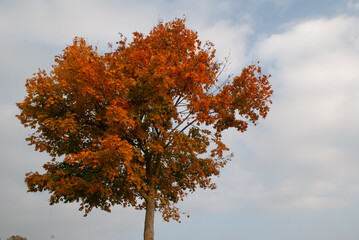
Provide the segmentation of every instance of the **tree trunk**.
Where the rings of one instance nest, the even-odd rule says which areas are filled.
[[[154,240],[154,225],[155,207],[155,200],[153,194],[151,197],[150,195],[147,201],[146,199],[146,213],[145,217],[144,236],[144,240]]]

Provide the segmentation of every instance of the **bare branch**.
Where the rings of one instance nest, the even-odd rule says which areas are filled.
[[[182,132],[187,128],[193,124],[196,120],[195,118],[194,120],[193,120],[182,129],[181,130],[180,132]]]
[[[230,64],[229,57],[230,59],[230,51],[227,56],[226,58],[225,56],[225,61],[222,68],[218,74],[217,74],[216,78],[218,78],[227,68]]]
[[[226,58],[225,56],[225,63],[224,61],[223,66],[219,72],[216,76],[217,80],[221,75],[227,68],[230,64],[229,59],[230,55],[230,51],[227,56]],[[213,94],[217,91],[218,91],[224,87],[222,86],[224,86],[230,81],[231,75],[229,75],[226,80],[221,83],[220,85],[214,87],[216,88],[211,92],[208,94]],[[209,88],[206,93],[207,93],[211,90]]]
[[[188,115],[180,122],[182,123],[179,123],[176,127],[172,129],[171,133],[172,133],[180,126],[187,120],[189,119],[192,114],[188,113]]]
[[[187,114],[188,112],[188,115],[190,110],[189,109],[185,109],[177,113],[180,114]]]
[[[185,99],[186,101],[186,97],[182,97],[182,99],[180,98],[178,99],[175,105],[175,107],[179,107],[180,104],[181,106],[181,104]]]

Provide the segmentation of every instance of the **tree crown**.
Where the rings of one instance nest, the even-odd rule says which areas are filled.
[[[44,165],[45,173],[29,172],[25,180],[31,192],[47,190],[51,193],[50,203],[79,201],[86,214],[95,206],[110,212],[110,206],[117,204],[125,206],[131,205],[138,209],[145,208],[147,202],[151,197],[155,199],[157,209],[161,211],[165,220],[179,218],[177,208],[173,205],[198,187],[215,189],[212,177],[219,174],[220,168],[224,166],[228,160],[223,154],[228,149],[222,141],[222,132],[229,128],[235,128],[244,133],[249,123],[256,124],[260,117],[265,118],[268,112],[272,90],[268,80],[269,76],[262,74],[260,67],[256,64],[244,68],[241,75],[220,82],[219,77],[223,65],[215,60],[215,48],[210,42],[201,43],[196,32],[186,28],[184,19],[177,19],[167,23],[160,22],[148,35],[134,33],[133,39],[129,44],[124,38],[119,41],[116,48],[108,53],[101,55],[82,38],[75,38],[72,45],[67,46],[61,55],[55,57],[55,65],[49,74],[41,70],[26,82],[27,94],[24,101],[17,104],[21,111],[18,117],[25,126],[35,129],[34,133],[27,138],[29,144],[34,145],[36,150],[48,152],[54,159]],[[65,157],[61,160],[55,160],[61,156]]]

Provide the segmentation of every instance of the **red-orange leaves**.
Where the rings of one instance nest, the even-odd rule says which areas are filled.
[[[256,124],[260,116],[261,117],[265,118],[269,110],[270,97],[272,94],[271,86],[268,80],[269,76],[262,74],[260,66],[254,65],[249,65],[248,67],[244,68],[240,76],[234,77],[233,81],[225,85],[215,97],[213,104],[216,120],[215,126],[218,132],[230,127],[234,127],[243,132],[247,129],[248,123],[249,122]]]
[[[51,193],[50,203],[81,201],[81,207],[87,214],[94,206],[109,211],[111,206],[115,204],[130,205],[140,209],[154,206],[163,213],[164,219],[179,219],[178,210],[173,205],[198,187],[214,189],[212,179],[228,161],[223,155],[228,149],[222,141],[222,131],[229,128],[236,128],[240,131],[245,131],[249,123],[256,124],[259,118],[267,115],[272,91],[266,75],[262,74],[261,69],[258,65],[251,65],[243,69],[242,74],[231,79],[225,84],[219,84],[218,76],[221,64],[216,61],[214,45],[209,42],[203,44],[196,33],[185,26],[185,19],[177,19],[167,23],[159,23],[148,35],[135,33],[132,42],[119,41],[118,46],[114,51],[101,55],[82,38],[75,38],[73,44],[66,47],[61,55],[55,57],[55,64],[51,72],[40,71],[26,82],[27,94],[23,102],[17,104],[21,111],[18,117],[24,125],[36,131],[26,139],[40,151],[47,151],[55,160],[44,165],[45,173],[27,173],[26,180],[29,190],[33,192],[46,190]],[[64,156],[61,160],[55,161],[58,156]]]

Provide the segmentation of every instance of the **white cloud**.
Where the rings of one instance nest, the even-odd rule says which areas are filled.
[[[108,41],[116,41],[119,32],[129,35],[134,31],[147,31],[156,21],[158,17],[152,13],[157,11],[159,6],[143,0],[142,5],[138,5],[136,1],[130,2],[106,1],[102,2],[93,0],[87,1],[82,0],[72,1],[68,0],[60,1],[51,1],[37,0],[39,1],[25,2],[19,4],[15,1],[10,4],[3,6],[1,10],[1,17],[3,20],[0,26],[2,31],[25,40],[42,44],[55,44],[62,47],[65,43],[70,43],[75,36],[82,36],[90,39],[91,42],[98,43],[106,45]]]
[[[247,59],[246,54],[247,42],[248,38],[253,32],[249,24],[232,24],[226,21],[218,21],[217,23],[210,26],[202,26],[198,29],[200,38],[204,41],[208,40],[215,44],[216,53],[217,59],[223,62],[229,55],[229,63],[227,71],[223,74],[228,74],[232,73],[239,74],[244,65],[250,64]]]
[[[296,210],[313,210],[344,207],[358,201],[358,180],[359,162],[357,161],[359,136],[359,52],[358,44],[359,34],[358,24],[359,18],[341,16],[336,18],[309,20],[293,26],[282,33],[269,36],[257,43],[255,55],[260,56],[262,60],[261,64],[273,75],[272,80],[274,88],[274,101],[267,119],[260,122],[259,126],[250,129],[245,135],[232,131],[227,132],[224,138],[235,155],[235,159],[224,169],[221,177],[218,181],[219,189],[212,193],[201,193],[188,202],[202,211],[231,211],[241,209],[253,209],[261,211]]]
[[[355,145],[358,141],[359,131],[359,68],[359,51],[358,47],[359,32],[358,28],[359,18],[341,16],[333,19],[322,19],[312,20],[297,24],[283,33],[270,36],[258,43],[256,54],[262,57],[262,64],[268,67],[272,77],[275,92],[274,103],[268,118],[243,139],[237,138],[238,145],[243,144],[253,150],[249,153],[238,154],[244,159],[240,162],[252,173],[249,181],[252,185],[238,185],[239,193],[237,199],[246,199],[248,205],[255,208],[278,209],[307,209],[332,208],[339,207],[357,200],[357,195],[351,193],[350,188],[357,188],[359,165],[356,158],[359,153]]]

